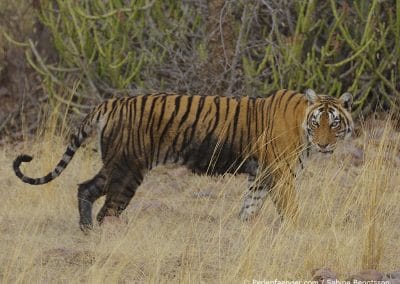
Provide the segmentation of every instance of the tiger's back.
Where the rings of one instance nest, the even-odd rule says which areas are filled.
[[[242,170],[239,166],[245,159],[255,159],[259,160],[261,155],[255,147],[256,143],[261,143],[260,138],[264,132],[270,141],[279,140],[278,146],[265,147],[282,153],[289,135],[293,136],[292,140],[300,141],[299,131],[288,131],[298,126],[297,124],[289,125],[291,121],[295,121],[291,116],[294,112],[281,112],[281,105],[304,108],[308,103],[301,94],[294,92],[282,92],[268,99],[247,97],[237,98],[206,96],[193,96],[170,94],[158,94],[111,100],[99,106],[93,115],[106,121],[100,123],[100,144],[105,162],[113,159],[118,154],[128,156],[130,161],[135,161],[140,168],[149,169],[156,165],[172,162],[186,165],[197,172],[220,173]],[[296,148],[301,144],[296,142]]]
[[[31,157],[23,154],[14,161],[14,169],[18,177],[29,184],[43,184],[57,177],[67,165],[78,148],[96,127],[99,134],[103,167],[95,177],[79,186],[78,194],[81,228],[85,230],[92,226],[91,210],[93,201],[106,194],[106,201],[97,218],[100,223],[106,215],[120,215],[134,195],[137,188],[143,180],[145,174],[158,164],[173,163],[185,165],[197,173],[216,174],[228,172],[249,174],[250,187],[241,212],[242,219],[247,219],[255,214],[261,206],[267,192],[271,190],[283,173],[293,175],[293,169],[299,159],[301,153],[310,142],[308,136],[309,130],[305,131],[305,124],[311,107],[322,103],[319,97],[308,97],[303,94],[292,91],[283,90],[268,98],[236,98],[212,96],[195,96],[172,94],[155,94],[109,100],[99,105],[85,118],[76,135],[74,135],[63,157],[53,172],[42,178],[36,179],[24,176],[19,169],[21,162],[31,161]],[[275,203],[282,214],[293,206],[292,198],[293,192],[277,192]],[[254,183],[259,168],[268,175],[259,179],[257,184]],[[340,101],[334,101],[340,113],[347,111],[340,107]],[[341,119],[348,120],[348,113]]]

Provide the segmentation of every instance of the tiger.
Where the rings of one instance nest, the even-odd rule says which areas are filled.
[[[229,173],[237,174],[242,173],[247,174],[249,183],[238,217],[244,221],[252,219],[260,210],[267,196],[270,195],[280,216],[295,218],[298,212],[294,186],[295,171],[312,150],[324,153],[332,153],[338,142],[351,136],[354,127],[351,112],[353,97],[349,92],[344,93],[338,98],[316,93],[311,89],[307,89],[304,93],[283,89],[268,97],[247,97],[209,96],[168,93],[156,93],[110,99],[98,105],[84,118],[77,131],[73,134],[62,158],[51,172],[40,178],[31,178],[22,173],[20,167],[21,163],[29,162],[34,158],[25,154],[20,155],[13,161],[13,168],[17,177],[24,182],[33,185],[41,185],[52,181],[64,171],[78,149],[93,132],[97,130],[102,163],[102,167],[94,177],[78,185],[79,224],[82,231],[87,232],[93,228],[92,213],[93,202],[105,194],[105,201],[97,216],[97,220],[100,225],[106,216],[119,216],[130,202],[146,174],[157,165],[172,163],[185,166],[195,173],[209,175]]]

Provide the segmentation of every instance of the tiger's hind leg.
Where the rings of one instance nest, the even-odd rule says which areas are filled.
[[[92,228],[92,207],[95,200],[104,195],[104,190],[106,183],[107,177],[102,169],[96,176],[89,180],[83,183],[79,184],[78,191],[78,203],[80,218],[79,224],[82,231],[86,232]]]
[[[263,182],[259,182],[255,181],[255,176],[251,175],[248,177],[249,183],[249,189],[244,198],[243,204],[239,214],[240,219],[243,221],[247,221],[253,218],[259,211],[264,203],[265,200],[273,185],[271,178],[267,178]]]
[[[135,194],[136,190],[143,180],[142,174],[138,171],[131,171],[127,172],[124,170],[114,170],[107,184],[106,193],[106,198],[105,203],[99,212],[97,216],[97,221],[101,224],[106,216],[116,216],[118,217],[121,213],[127,206]]]

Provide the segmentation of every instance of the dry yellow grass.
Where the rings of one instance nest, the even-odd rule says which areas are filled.
[[[302,206],[298,226],[279,220],[274,206],[268,198],[259,217],[248,223],[240,222],[238,214],[247,182],[245,176],[210,177],[193,175],[181,168],[159,168],[148,176],[120,220],[109,220],[101,227],[96,226],[89,236],[82,235],[78,227],[77,184],[92,177],[100,165],[98,155],[88,147],[79,151],[65,172],[52,183],[37,187],[24,184],[15,177],[11,165],[16,155],[22,152],[34,154],[35,159],[23,169],[32,176],[42,176],[56,164],[65,148],[61,138],[48,137],[39,141],[0,149],[0,187],[2,199],[0,210],[0,279],[5,283],[28,282],[124,282],[166,282],[170,281],[239,283],[245,280],[309,280],[311,268],[330,267],[342,279],[364,267],[375,267],[383,271],[399,270],[400,266],[400,180],[399,133],[392,130],[389,123],[380,122],[362,136],[341,146],[329,157],[314,155],[298,180],[298,195]],[[358,145],[364,152],[364,162],[357,166],[352,156],[356,152],[351,145]],[[93,209],[95,214],[103,203],[102,198]]]

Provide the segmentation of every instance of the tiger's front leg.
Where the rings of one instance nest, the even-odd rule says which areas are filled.
[[[268,178],[262,182],[256,180],[255,176],[250,175],[248,179],[249,185],[249,189],[244,198],[243,204],[239,214],[240,219],[243,221],[247,221],[251,219],[258,213],[262,206],[265,200],[273,185],[271,179]]]
[[[294,178],[286,178],[286,180],[283,180],[279,185],[275,186],[271,194],[272,199],[277,209],[279,214],[282,219],[285,217],[289,218],[293,223],[297,223],[298,211],[299,211],[294,183]]]
[[[274,182],[271,176],[263,177],[258,177],[258,182],[255,178],[255,176],[249,176],[249,190],[245,195],[242,207],[239,216],[242,221],[247,221],[254,217],[258,213],[265,201],[267,195],[270,194],[279,214],[281,218],[287,217],[295,223],[296,223],[298,215],[298,207],[294,183],[294,179],[292,178],[287,179],[277,185]]]

